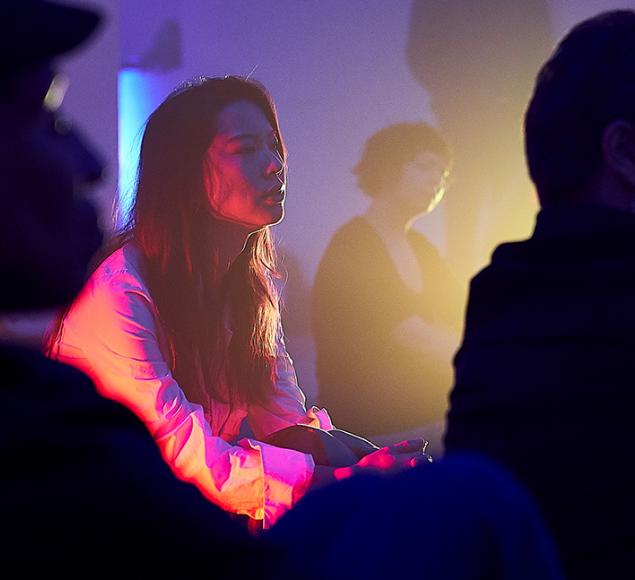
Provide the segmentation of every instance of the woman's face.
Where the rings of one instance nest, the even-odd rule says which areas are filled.
[[[237,224],[252,232],[281,221],[284,215],[284,204],[286,192],[286,167],[275,131],[261,110],[254,104],[248,101],[238,101],[227,106],[220,112],[217,123],[218,130],[207,151],[205,176],[206,190],[212,213],[218,218]]]
[[[446,175],[447,163],[442,157],[435,153],[427,151],[422,151],[417,154],[414,159],[404,165],[400,176],[393,191],[393,198],[400,203],[414,215],[429,212],[440,202],[444,192],[444,179]]]

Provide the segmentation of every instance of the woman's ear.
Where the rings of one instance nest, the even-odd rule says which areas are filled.
[[[635,188],[635,125],[626,121],[618,120],[610,123],[605,129],[602,136],[602,148],[604,159],[608,169],[612,170],[615,174],[631,186]]]

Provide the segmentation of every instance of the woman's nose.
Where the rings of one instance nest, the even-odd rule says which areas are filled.
[[[272,151],[267,154],[269,155],[267,167],[267,175],[274,174],[280,174],[284,171],[285,167],[285,163],[278,151]]]

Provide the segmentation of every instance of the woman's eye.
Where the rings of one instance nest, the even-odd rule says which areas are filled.
[[[231,153],[241,155],[245,155],[252,154],[256,152],[256,148],[255,145],[241,145],[236,147],[232,148]]]

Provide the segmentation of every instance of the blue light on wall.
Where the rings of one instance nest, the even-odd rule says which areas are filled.
[[[164,97],[169,86],[165,73],[181,67],[181,33],[178,24],[173,20],[166,20],[154,36],[147,51],[140,55],[129,55],[125,57],[118,77],[119,137],[119,167],[116,224],[119,228],[127,221],[134,199],[140,146],[145,123],[148,117]]]
[[[153,101],[143,72],[132,69],[125,69],[120,71],[118,80],[119,118],[119,173],[117,223],[118,227],[126,223],[131,208],[133,204],[139,153],[143,127],[152,107]]]

